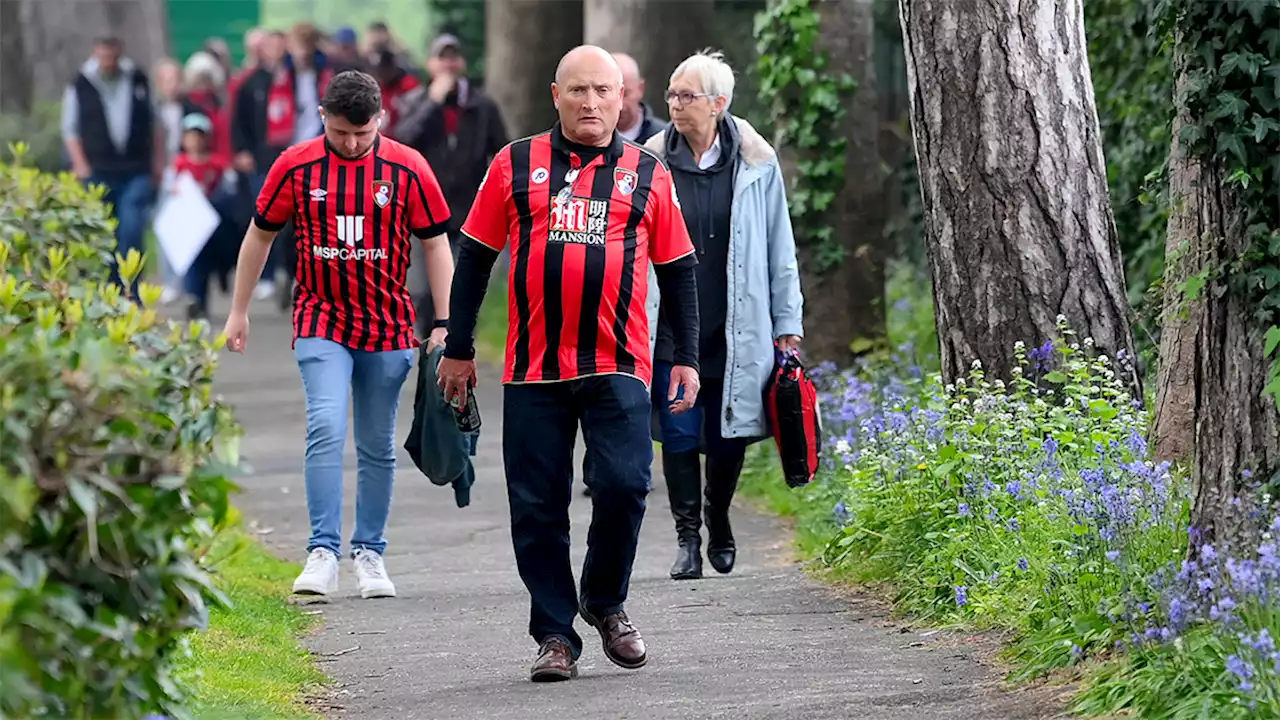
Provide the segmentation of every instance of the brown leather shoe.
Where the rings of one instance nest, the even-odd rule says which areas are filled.
[[[579,612],[584,620],[599,632],[605,654],[615,664],[626,669],[637,669],[644,666],[647,661],[645,644],[639,632],[631,622],[624,611],[608,615],[601,619],[596,618],[583,607]]]
[[[553,638],[544,642],[540,648],[539,654],[531,669],[531,682],[551,682],[567,680],[577,677],[578,673],[578,668],[571,649],[565,642],[557,638]]]

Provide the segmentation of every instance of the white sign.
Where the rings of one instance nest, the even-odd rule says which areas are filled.
[[[204,191],[188,171],[178,175],[155,216],[153,226],[159,245],[175,274],[180,277],[186,274],[190,267],[220,223],[220,217],[205,195]]]

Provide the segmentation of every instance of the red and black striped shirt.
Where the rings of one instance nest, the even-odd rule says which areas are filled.
[[[321,337],[361,351],[387,351],[416,347],[413,304],[405,284],[410,258],[410,233],[424,240],[444,233],[450,212],[433,171],[420,153],[389,138],[378,136],[370,153],[358,160],[348,160],[335,153],[321,137],[290,147],[271,166],[257,203],[254,221],[263,230],[279,231],[291,218],[294,222],[297,251],[293,320],[294,338]]]
[[[506,383],[557,381],[608,373],[629,374],[649,385],[652,374],[646,306],[650,262],[662,266],[695,252],[675,195],[675,185],[667,168],[653,153],[616,135],[612,145],[589,153],[570,145],[556,126],[552,131],[509,144],[493,159],[462,230],[464,234],[499,252],[510,242],[512,259],[508,279],[509,322],[504,377]]]

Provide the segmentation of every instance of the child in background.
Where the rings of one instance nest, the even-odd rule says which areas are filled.
[[[193,319],[206,317],[207,303],[210,276],[218,269],[228,250],[226,238],[229,229],[227,205],[230,195],[225,186],[235,180],[235,174],[230,169],[225,158],[212,152],[213,123],[205,114],[189,113],[182,120],[182,149],[169,172],[168,188],[172,189],[177,177],[184,172],[188,172],[201,188],[222,220],[188,270],[184,279],[185,289],[190,298],[187,315]]]

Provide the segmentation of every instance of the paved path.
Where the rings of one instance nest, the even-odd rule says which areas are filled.
[[[1043,702],[1023,693],[1017,698],[994,691],[996,673],[978,661],[982,648],[939,633],[920,633],[895,626],[876,602],[845,598],[807,579],[789,557],[789,541],[777,523],[738,505],[734,517],[740,551],[734,574],[675,584],[666,574],[673,557],[673,529],[659,473],[642,534],[628,611],[648,642],[650,664],[639,671],[624,671],[605,660],[592,631],[578,623],[587,644],[577,681],[537,686],[526,679],[536,648],[526,632],[528,599],[516,573],[510,541],[500,448],[500,386],[490,370],[478,389],[485,425],[472,506],[458,510],[449,489],[430,485],[401,450],[386,562],[400,595],[393,600],[361,601],[349,560],[343,559],[340,596],[308,607],[323,614],[325,623],[309,643],[338,687],[317,705],[329,716],[367,720],[522,718],[779,718],[962,719],[1047,717]],[[301,562],[308,533],[303,480],[304,406],[301,385],[290,348],[288,319],[265,302],[257,303],[247,355],[228,355],[219,366],[218,389],[236,408],[247,433],[241,447],[253,473],[239,479],[245,490],[237,503],[264,531],[263,540],[283,556]],[[572,514],[575,568],[580,568],[591,503],[575,491]],[[348,439],[343,545],[350,534],[355,483],[354,449]],[[397,446],[409,428],[415,367],[402,399]]]

